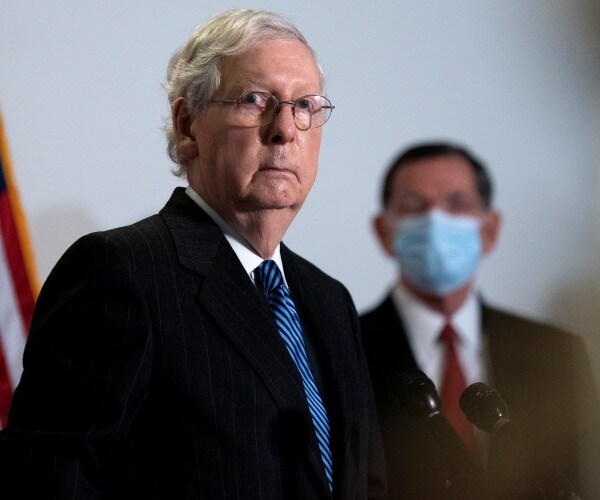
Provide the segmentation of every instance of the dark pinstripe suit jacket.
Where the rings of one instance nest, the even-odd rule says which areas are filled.
[[[490,385],[498,390],[509,408],[511,418],[522,432],[524,441],[523,446],[533,452],[533,462],[528,465],[530,481],[549,486],[555,478],[548,477],[547,467],[560,469],[572,482],[577,483],[578,461],[577,439],[598,431],[591,426],[597,423],[598,400],[590,367],[580,339],[560,330],[482,304],[482,330],[489,349],[491,378]],[[418,367],[408,342],[402,321],[389,295],[381,304],[360,317],[364,345],[370,367],[380,419],[388,472],[389,499],[465,499],[465,493],[433,435],[424,423],[411,418],[398,403],[395,382],[402,370]],[[490,460],[503,461],[497,443],[491,441],[489,448]]]
[[[18,498],[305,499],[330,497],[299,374],[274,327],[269,310],[218,227],[179,187],[160,214],[123,228],[87,235],[72,246],[60,260],[45,284],[38,301],[24,358],[25,371],[13,398],[8,427],[2,433],[3,465],[21,482]],[[366,364],[360,346],[358,318],[347,289],[282,245],[286,275],[306,329],[310,331],[331,420],[335,499],[363,499],[371,486],[374,499],[383,480],[382,452]],[[23,488],[33,487],[37,494],[23,494]]]

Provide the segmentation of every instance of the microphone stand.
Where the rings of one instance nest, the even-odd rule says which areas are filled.
[[[496,500],[512,500],[537,498],[543,500],[582,500],[577,490],[558,470],[545,470],[545,482],[540,477],[540,472],[533,470],[535,462],[529,449],[523,445],[524,440],[518,429],[509,418],[509,412],[506,404],[498,392],[486,384],[480,382],[470,385],[462,394],[459,401],[460,406],[469,421],[485,432],[490,433],[492,441],[491,445],[495,447],[489,466],[491,489],[491,497]]]
[[[397,390],[398,401],[403,405],[410,415],[425,422],[445,457],[449,467],[464,493],[464,499],[480,500],[484,498],[481,480],[483,473],[479,465],[466,448],[460,438],[440,411],[440,399],[434,384],[420,369],[410,369],[403,372],[398,379]]]

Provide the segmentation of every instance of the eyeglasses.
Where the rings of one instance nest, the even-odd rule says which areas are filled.
[[[270,93],[253,91],[244,94],[238,99],[211,99],[211,102],[233,104],[237,105],[231,115],[232,125],[251,127],[271,124],[275,117],[280,111],[282,104],[290,104],[296,127],[300,130],[305,131],[311,128],[318,128],[326,123],[335,107],[326,97],[319,95],[307,95],[292,101],[280,101]]]

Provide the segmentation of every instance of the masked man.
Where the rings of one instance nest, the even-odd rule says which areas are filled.
[[[560,470],[568,485],[577,485],[578,475],[577,434],[583,432],[580,388],[590,389],[585,402],[596,401],[592,377],[581,341],[570,334],[488,306],[474,291],[474,279],[480,259],[494,249],[499,234],[500,216],[492,207],[492,185],[486,169],[470,152],[453,144],[421,144],[404,152],[394,160],[386,174],[381,196],[382,212],[374,218],[375,233],[385,252],[399,262],[399,278],[395,287],[382,303],[361,317],[362,332],[376,395],[387,461],[390,498],[465,498],[465,480],[480,479],[486,487],[485,473],[498,482],[501,493],[491,492],[487,497],[501,497],[509,491],[509,483],[519,484],[519,492],[528,498],[556,490],[556,471]],[[477,465],[482,465],[480,478],[459,478],[452,448],[423,421],[411,417],[398,399],[400,374],[411,368],[419,368],[434,382],[441,399],[442,412]],[[459,405],[459,397],[467,386],[481,380],[500,392],[509,409],[510,417],[523,435],[523,441],[511,448],[493,433],[489,439],[466,419]],[[525,457],[518,472],[508,470],[516,461],[515,448],[522,450]]]

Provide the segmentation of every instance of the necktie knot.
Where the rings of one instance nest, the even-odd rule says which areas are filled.
[[[450,323],[446,323],[440,335],[440,340],[449,346],[454,346],[458,340],[458,337],[454,329]]]
[[[283,277],[276,263],[272,260],[265,260],[255,269],[255,278],[261,285],[266,295],[269,296],[271,292],[279,287],[283,282]]]

